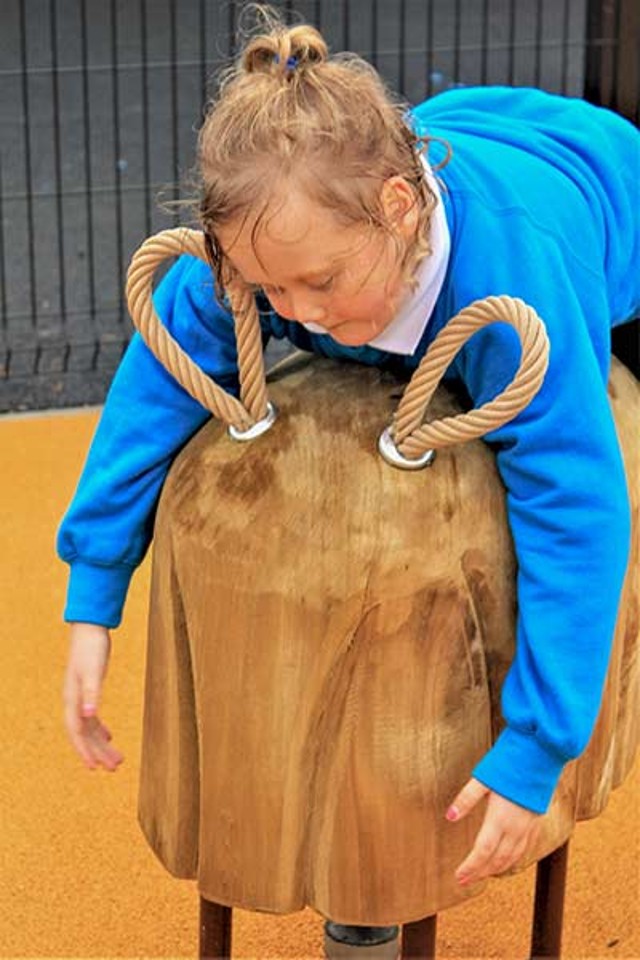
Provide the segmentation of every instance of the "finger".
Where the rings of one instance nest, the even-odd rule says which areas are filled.
[[[73,721],[67,725],[69,738],[72,745],[76,752],[84,763],[90,769],[94,769],[98,766],[93,746],[87,739],[84,733],[81,725],[74,726]]]
[[[77,694],[77,688],[72,689],[73,685],[69,679],[65,682],[64,697],[64,718],[67,734],[74,748],[87,767],[94,769],[96,765],[94,754],[86,740],[86,730],[80,712]]]
[[[456,872],[456,877],[463,885],[477,882],[490,876],[499,875],[510,869],[522,859],[529,846],[531,830],[529,828],[515,832],[503,832],[496,847],[483,864],[478,860],[474,861],[472,857],[476,847]],[[478,836],[476,845],[482,849],[484,845],[482,830]],[[490,848],[488,843],[484,849],[487,854]]]
[[[498,848],[503,836],[501,831],[489,826],[485,823],[479,832],[471,852],[456,870],[455,875],[456,879],[460,884],[465,885],[473,882],[481,876],[486,866],[490,861]]]
[[[112,734],[109,728],[107,728],[105,724],[102,721],[102,729],[106,740],[111,741],[112,739]]]
[[[467,873],[467,884],[474,883],[492,876],[499,875],[507,870],[516,862],[521,846],[520,842],[514,842],[508,835],[503,837],[491,856],[485,863],[481,869],[473,869]]]
[[[74,672],[68,672],[65,678],[64,689],[64,716],[67,732],[73,746],[87,767],[93,769],[97,766],[95,756],[86,735],[87,731],[82,714],[81,703],[81,682]]]
[[[94,740],[95,748],[99,753],[99,757],[102,763],[109,769],[113,769],[121,763],[124,758],[120,751],[111,744],[111,734],[104,725],[98,721],[98,725],[94,733]]]
[[[84,720],[85,736],[86,743],[95,761],[108,770],[114,770],[123,760],[122,754],[109,743],[109,733],[99,719],[95,717]]]
[[[123,761],[123,755],[116,748],[111,746],[103,740],[92,742],[92,751],[97,763],[108,771],[114,771]]]
[[[489,872],[484,876],[497,875],[504,873],[514,867],[523,857],[527,848],[528,838],[528,833],[515,837],[505,838],[494,855],[489,866]]]
[[[111,734],[96,716],[87,718],[79,716],[77,705],[67,702],[65,710],[65,723],[72,745],[82,760],[89,769],[95,769],[102,765],[109,770],[114,770],[124,759],[121,753],[109,745]]]
[[[459,793],[448,808],[445,816],[447,820],[456,821],[465,817],[481,799],[489,793],[489,789],[477,780],[475,778],[471,778]]]

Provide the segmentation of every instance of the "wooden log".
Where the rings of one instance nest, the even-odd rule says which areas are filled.
[[[281,413],[274,428],[254,443],[234,443],[217,421],[207,424],[179,456],[164,487],[156,524],[140,803],[140,821],[153,849],[171,873],[197,878],[202,896],[219,904],[284,913],[311,906],[340,924],[379,925],[417,921],[475,894],[456,885],[452,873],[470,847],[483,815],[481,808],[459,825],[445,822],[445,808],[500,730],[499,693],[514,650],[515,568],[501,485],[490,450],[480,440],[440,452],[433,467],[414,473],[389,468],[376,453],[377,436],[390,419],[403,385],[374,369],[308,357],[286,364],[269,390]],[[552,852],[569,838],[575,819],[579,764],[571,764],[563,777],[537,843],[521,866]],[[627,708],[619,707],[624,758],[632,754],[638,736]],[[432,403],[434,417],[459,410],[457,400],[441,388]],[[584,795],[602,775],[593,767],[579,782]]]
[[[597,816],[605,807],[612,789],[622,782],[631,768],[640,738],[640,384],[622,364],[614,358],[609,386],[609,394],[625,464],[632,510],[631,552],[617,621],[613,650],[601,710],[590,744],[578,763],[576,819],[585,819]]]

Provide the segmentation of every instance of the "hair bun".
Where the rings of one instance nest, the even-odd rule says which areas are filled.
[[[328,57],[328,48],[321,34],[314,28],[308,25],[301,25],[288,28],[277,21],[269,32],[257,35],[247,45],[242,54],[242,67],[246,73],[272,73],[286,77],[292,76],[297,70],[325,61]]]
[[[294,56],[300,65],[316,64],[327,60],[329,51],[326,43],[321,34],[314,28],[308,25],[302,25],[291,28],[287,32],[291,50],[289,56]]]

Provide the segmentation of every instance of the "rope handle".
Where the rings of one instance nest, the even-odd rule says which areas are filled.
[[[452,318],[440,332],[421,361],[405,391],[394,417],[391,431],[398,450],[405,458],[414,459],[423,456],[426,452],[480,437],[510,421],[529,404],[541,386],[548,366],[549,344],[545,326],[534,309],[519,299],[503,295],[475,301]],[[472,335],[485,326],[496,321],[507,322],[517,331],[521,344],[520,364],[512,380],[500,394],[480,407],[465,413],[424,424],[423,420],[429,403],[444,372],[461,347]]]
[[[437,336],[412,377],[398,406],[391,429],[394,443],[402,456],[411,460],[418,459],[430,450],[477,438],[511,420],[528,404],[540,387],[548,364],[548,340],[544,325],[534,310],[520,300],[505,295],[477,301],[457,314]],[[253,294],[248,287],[227,288],[236,330],[241,396],[240,402],[220,387],[198,367],[161,323],[152,301],[152,282],[156,269],[168,257],[189,253],[207,262],[203,233],[186,227],[163,231],[147,239],[133,255],[127,274],[126,295],[132,319],[147,346],[159,361],[192,396],[214,415],[239,432],[245,432],[269,416],[260,324]],[[521,341],[522,353],[519,367],[512,381],[498,397],[467,413],[422,424],[428,405],[445,370],[462,345],[479,329],[495,321],[508,322],[517,332]]]
[[[260,325],[253,295],[249,289],[235,290],[231,288],[227,290],[233,313],[236,334],[241,393],[241,402],[224,390],[202,371],[166,329],[157,314],[152,299],[152,283],[155,272],[162,262],[170,257],[188,253],[207,262],[203,232],[185,228],[176,228],[163,231],[145,240],[132,257],[127,273],[126,296],[131,317],[142,338],[155,357],[193,397],[214,415],[238,431],[246,431],[267,415],[266,383]]]

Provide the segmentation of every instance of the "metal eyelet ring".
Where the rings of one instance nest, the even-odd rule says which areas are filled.
[[[267,401],[267,411],[264,417],[257,421],[245,430],[241,430],[232,425],[228,426],[228,433],[231,438],[237,441],[244,442],[253,440],[265,433],[272,427],[276,420],[278,415],[277,408],[269,401]]]
[[[390,465],[400,469],[415,471],[432,465],[436,456],[436,451],[432,449],[425,451],[420,457],[414,458],[407,458],[399,451],[392,437],[391,428],[387,427],[380,436],[378,442],[378,450],[384,460]]]

